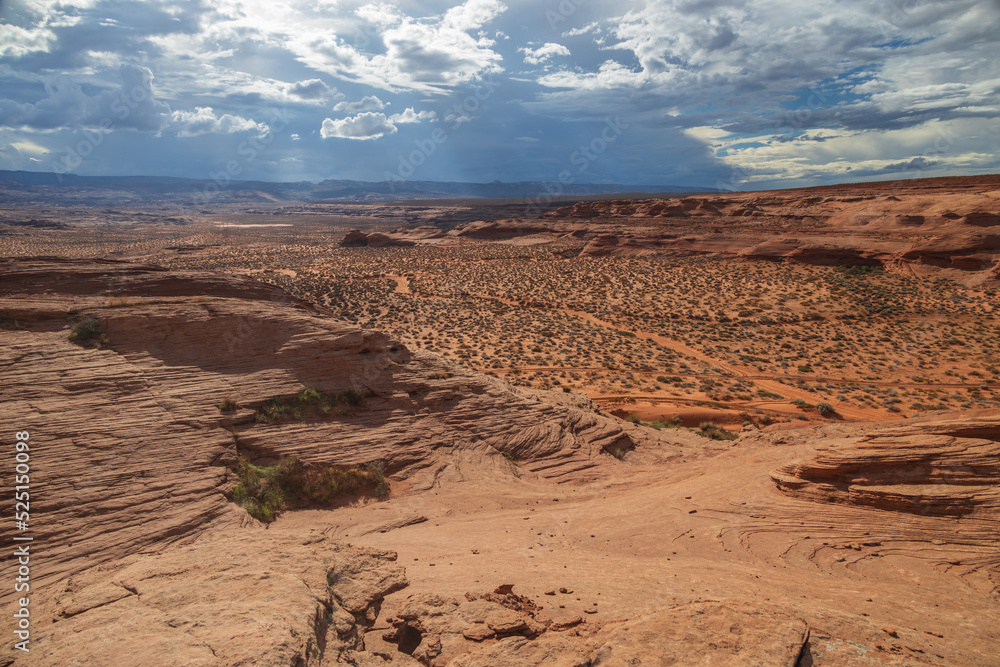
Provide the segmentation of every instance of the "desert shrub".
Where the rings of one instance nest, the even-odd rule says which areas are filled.
[[[658,430],[669,429],[673,429],[680,428],[680,421],[676,417],[674,421],[664,421],[656,420],[649,422],[649,426],[654,429]]]
[[[364,388],[352,387],[347,390],[343,396],[343,401],[352,406],[357,406],[361,404],[366,396]]]
[[[831,404],[826,402],[822,402],[815,405],[819,413],[824,416],[831,416],[837,413],[834,408]]]
[[[257,519],[266,523],[274,520],[280,511],[284,503],[284,493],[279,483],[274,479],[274,467],[266,467],[256,466],[243,456],[238,460],[236,472],[239,480],[233,492],[234,500],[252,516]]]
[[[726,441],[735,440],[739,437],[737,434],[727,430],[713,422],[703,422],[699,425],[698,432],[699,434],[710,439]]]
[[[256,466],[243,456],[238,460],[236,471],[239,480],[233,492],[233,499],[255,518],[266,523],[274,520],[284,508],[299,506],[329,506],[342,497],[357,494],[384,498],[389,494],[390,486],[385,474],[385,464],[381,460],[355,466],[344,466],[329,464],[310,465],[303,462],[293,454],[272,466]]]
[[[76,324],[72,327],[68,336],[69,341],[83,347],[99,347],[103,344],[107,344],[108,340],[101,328],[100,322],[96,318],[89,316],[85,316]]]
[[[362,405],[366,394],[364,389],[350,387],[343,395],[327,395],[307,387],[294,397],[274,397],[267,403],[257,409],[255,419],[256,423],[278,423],[311,419],[319,419],[333,415],[338,416],[349,414],[356,408]]]
[[[226,397],[216,405],[218,409],[223,412],[229,412],[237,410],[239,406],[236,401],[235,401],[229,397]]]

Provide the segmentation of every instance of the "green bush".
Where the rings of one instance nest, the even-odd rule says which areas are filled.
[[[100,323],[96,318],[89,316],[84,316],[77,324],[72,327],[68,337],[69,341],[83,347],[98,347],[109,342],[101,327]]]
[[[256,466],[243,456],[238,460],[236,471],[239,480],[233,492],[234,500],[255,518],[265,523],[273,521],[283,509],[291,507],[316,506],[329,506],[339,498],[355,494],[372,495],[381,499],[387,496],[390,490],[389,482],[385,475],[385,464],[380,460],[357,466],[341,466],[330,464],[309,465],[303,462],[293,454],[272,466]]]
[[[343,399],[348,405],[357,406],[362,403],[366,395],[364,389],[356,387],[352,387],[344,394]]]
[[[226,397],[216,405],[218,409],[223,412],[229,412],[237,410],[239,406],[236,401],[228,397]]]
[[[726,441],[736,440],[739,436],[737,434],[727,430],[713,422],[704,422],[699,425],[699,434],[710,439]]]
[[[830,404],[826,402],[822,402],[815,405],[820,414],[824,416],[830,416],[836,414],[834,407]]]
[[[267,403],[256,410],[255,423],[278,423],[311,419],[320,419],[331,415],[342,416],[351,413],[363,404],[366,393],[364,389],[353,387],[349,389],[342,395],[327,395],[307,387],[298,394],[289,398],[275,396]]]
[[[256,519],[266,523],[274,520],[280,511],[284,503],[284,493],[274,474],[275,467],[260,467],[253,464],[245,457],[241,457],[237,464],[237,473],[239,480],[234,490],[234,500]]]

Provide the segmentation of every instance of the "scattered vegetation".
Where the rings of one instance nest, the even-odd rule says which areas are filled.
[[[349,414],[363,404],[366,394],[365,389],[354,387],[349,389],[343,394],[323,394],[310,388],[305,388],[298,394],[292,397],[274,397],[267,403],[257,409],[255,419],[256,423],[279,423],[312,419],[320,419],[331,416],[343,416]]]
[[[879,417],[916,411],[986,408],[1000,406],[1000,312],[996,288],[971,288],[945,277],[904,275],[867,266],[835,267],[733,260],[717,256],[579,257],[580,243],[570,240],[544,246],[474,244],[453,247],[339,248],[329,243],[330,234],[370,223],[373,232],[399,227],[399,221],[326,218],[302,211],[292,214],[238,214],[234,220],[255,224],[220,231],[210,225],[187,228],[179,242],[176,227],[104,235],[98,247],[89,231],[41,230],[31,237],[4,236],[5,256],[37,255],[40,251],[75,257],[138,255],[174,268],[248,271],[353,323],[389,332],[410,348],[432,351],[455,363],[531,388],[568,388],[596,399],[602,406],[640,402],[648,396],[672,416],[694,406],[744,413],[773,398],[784,402],[810,391],[809,403],[833,402],[845,415]],[[323,414],[287,398],[272,410],[261,410],[261,423]],[[822,418],[818,407],[769,406],[773,420]],[[755,383],[762,377],[783,382],[791,388],[775,394]],[[199,253],[177,253],[178,243],[198,245]],[[330,405],[331,415],[351,409],[347,402]],[[139,305],[114,297],[110,305]],[[256,223],[283,223],[289,227],[271,227]],[[898,389],[903,401],[891,403]]]
[[[703,436],[714,440],[729,441],[738,439],[738,434],[732,432],[713,422],[702,422],[696,432]]]
[[[72,327],[68,337],[69,341],[86,348],[99,348],[110,343],[102,329],[100,323],[96,318],[89,316],[85,316],[76,324]]]
[[[647,423],[648,426],[656,430],[670,429],[675,428],[682,428],[682,421],[679,417],[675,417],[674,420],[670,421],[654,420]]]
[[[380,499],[386,497],[390,490],[383,460],[356,466],[340,466],[327,464],[313,465],[303,463],[297,456],[292,455],[271,466],[257,466],[244,457],[239,458],[236,471],[239,480],[233,492],[233,499],[255,518],[266,523],[274,520],[284,509],[309,506],[331,506],[337,499],[354,495],[370,495]]]
[[[226,397],[221,401],[217,404],[217,408],[222,412],[231,412],[236,410],[240,407],[237,402],[229,397]]]

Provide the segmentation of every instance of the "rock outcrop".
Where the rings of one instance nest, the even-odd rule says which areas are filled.
[[[1000,635],[995,593],[1000,579],[1000,466],[1000,415],[987,411],[885,424],[845,424],[746,433],[733,442],[713,442],[682,429],[656,431],[604,415],[575,394],[522,391],[405,346],[386,334],[354,327],[272,286],[226,275],[108,262],[46,259],[0,261],[0,361],[4,369],[2,419],[14,429],[31,432],[31,653],[0,647],[0,665],[399,665],[406,666],[683,664],[990,665]],[[388,476],[388,500],[346,497],[332,506],[291,508],[266,527],[235,502],[239,458],[267,466],[292,456],[309,465],[379,464]],[[355,397],[350,408],[270,422],[265,409],[306,389]],[[86,320],[92,338],[69,341],[70,330]],[[13,590],[0,589],[5,618],[12,618]],[[0,540],[12,545],[12,524],[0,525]],[[13,507],[9,484],[0,494]]]
[[[598,477],[616,460],[608,454],[646,446],[669,449],[673,444],[651,432],[585,408],[572,407],[445,363],[432,353],[412,352],[389,336],[343,323],[271,286],[230,276],[109,262],[4,260],[0,299],[5,422],[30,433],[33,489],[38,489],[31,531],[46,553],[31,572],[38,601],[52,598],[69,577],[99,570],[77,596],[76,588],[58,594],[67,600],[53,617],[77,620],[51,626],[41,664],[59,664],[76,649],[63,629],[111,623],[117,609],[147,610],[149,598],[171,599],[169,590],[145,593],[143,571],[172,571],[192,548],[207,571],[187,578],[195,588],[217,580],[214,567],[236,578],[260,571],[268,555],[231,571],[225,566],[233,553],[270,549],[255,522],[232,499],[238,456],[269,463],[294,454],[309,464],[351,465],[381,460],[393,484],[414,491],[439,485],[451,475],[522,477],[566,482]],[[165,651],[189,653],[194,664],[241,664],[239,634],[236,611],[213,625],[212,636],[172,631],[170,627],[199,627],[207,621],[192,607],[190,618],[176,608],[152,616],[148,638],[141,615],[131,622],[132,638],[117,646],[123,655],[139,650],[147,640]],[[294,396],[306,388],[337,395],[352,391],[365,398],[356,409],[326,419],[259,424],[256,410],[276,396]],[[275,620],[274,632],[306,633],[315,614],[315,601],[303,592],[300,624]],[[89,317],[98,323],[102,337],[88,348],[69,341],[70,328]],[[281,643],[269,635],[259,641],[276,646],[274,664],[294,664],[287,656],[309,653],[306,640]],[[88,664],[123,664],[98,651]],[[107,575],[125,561],[133,568],[120,575]],[[163,553],[177,546],[160,560],[144,560],[141,554]],[[11,526],[6,525],[1,538],[10,544]],[[223,400],[239,407],[222,413]],[[9,485],[3,495],[12,503]]]
[[[889,270],[942,272],[973,286],[994,281],[993,269],[1000,261],[997,231],[1000,217],[1000,176],[985,176],[842,185],[784,191],[722,194],[695,198],[602,201],[563,206],[539,218],[469,223],[448,233],[459,238],[508,241],[529,236],[538,242],[577,245],[583,256],[675,254],[696,253],[822,265],[880,266]]]
[[[779,490],[788,495],[820,502],[848,504],[921,515],[963,517],[976,515],[992,521],[1000,520],[1000,419],[963,419],[956,423],[911,424],[874,431],[859,438],[835,441],[806,461],[788,464],[771,474]]]
[[[419,227],[397,229],[390,232],[373,232],[367,233],[360,230],[351,230],[342,238],[339,244],[344,247],[370,247],[377,248],[393,246],[402,247],[409,247],[424,243],[433,243],[446,237],[447,233],[440,228],[429,226],[417,226]]]

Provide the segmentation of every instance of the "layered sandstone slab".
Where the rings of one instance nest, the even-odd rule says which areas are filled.
[[[1000,637],[995,601],[1000,572],[997,494],[1000,416],[985,412],[889,424],[848,424],[748,433],[735,442],[714,442],[680,429],[653,431],[599,413],[582,397],[560,392],[524,392],[404,346],[391,337],[332,319],[325,312],[267,285],[223,275],[116,263],[39,260],[3,261],[0,291],[4,422],[32,434],[32,653],[0,649],[0,665],[104,664],[127,665],[385,665],[650,664],[989,665]],[[231,501],[238,455],[265,463],[293,454],[310,464],[385,462],[391,489],[388,500],[288,511],[266,528]],[[276,396],[294,396],[306,386],[332,395],[358,389],[364,400],[354,409],[319,418],[281,423],[257,422],[257,410]],[[108,340],[98,347],[82,347],[67,340],[74,322],[95,317]],[[226,398],[240,407],[223,413],[217,405]],[[11,544],[8,523],[0,539]]]

